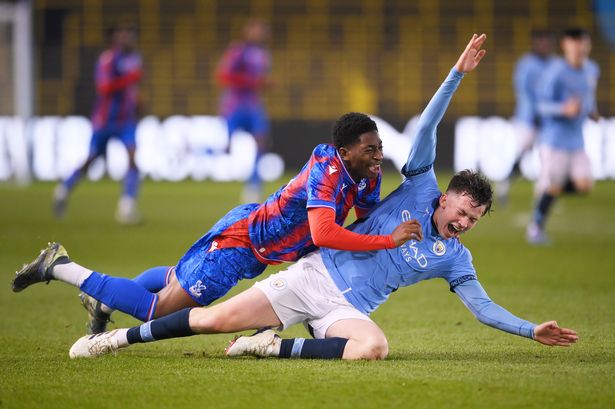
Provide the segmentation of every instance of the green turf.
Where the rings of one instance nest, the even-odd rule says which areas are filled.
[[[84,331],[85,314],[78,302],[76,290],[60,283],[35,286],[17,295],[8,288],[14,271],[23,263],[32,259],[48,240],[61,240],[76,261],[104,273],[133,276],[150,266],[172,264],[218,218],[238,202],[239,184],[193,183],[144,183],[140,202],[147,223],[130,229],[114,224],[113,213],[120,185],[108,182],[78,186],[65,221],[57,222],[50,215],[51,184],[38,183],[26,188],[0,184],[0,280],[0,311],[0,408],[184,408],[329,408],[600,408],[615,407],[615,216],[615,182],[600,182],[589,198],[567,198],[557,204],[549,226],[555,244],[540,249],[527,246],[523,237],[530,206],[530,184],[522,181],[514,186],[510,206],[485,218],[463,241],[472,251],[481,282],[494,300],[520,316],[536,322],[551,319],[579,331],[582,340],[572,348],[548,348],[531,341],[496,331],[477,322],[442,281],[426,282],[398,291],[373,316],[387,334],[390,346],[390,358],[380,362],[305,361],[224,357],[222,352],[230,335],[204,336],[133,346],[117,355],[95,360],[68,360],[68,348]],[[131,326],[137,321],[117,313],[114,326]],[[390,191],[400,180],[389,175],[383,191]],[[294,328],[287,335],[304,335],[303,328]]]

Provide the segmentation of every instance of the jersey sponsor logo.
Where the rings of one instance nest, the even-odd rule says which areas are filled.
[[[401,214],[402,222],[404,222],[408,221],[412,219],[411,214],[408,210],[403,210]]]
[[[417,246],[418,242],[416,240],[412,240],[405,243],[401,248],[401,254],[405,261],[409,263],[411,260],[415,260],[418,265],[423,268],[427,268],[428,262],[426,257],[420,250]]]
[[[197,297],[201,297],[202,293],[206,290],[206,286],[201,280],[197,280],[197,282],[189,288],[190,293],[194,296]]]
[[[282,290],[286,288],[287,284],[286,280],[282,278],[278,278],[270,282],[270,285],[273,289],[278,290]]]
[[[444,243],[440,240],[436,240],[433,245],[432,248],[433,253],[437,255],[437,256],[441,256],[445,254],[446,252],[446,247]]]
[[[367,185],[366,179],[362,179],[358,186],[358,191],[361,191],[365,189]]]
[[[428,263],[426,256],[420,252],[417,246],[418,242],[415,240],[411,240],[403,244],[400,248],[402,256],[406,262],[410,263],[411,260],[415,260],[419,266],[423,268],[427,267]],[[410,221],[412,218],[410,211],[406,210],[402,210],[401,214],[402,222]]]
[[[329,165],[328,169],[329,171],[329,175],[330,175],[338,171],[337,167],[333,165]]]
[[[209,249],[208,248],[208,252],[212,252],[218,249],[218,243],[217,241],[213,241]]]

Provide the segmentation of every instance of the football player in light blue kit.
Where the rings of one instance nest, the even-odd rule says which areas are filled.
[[[433,167],[436,143],[436,128],[464,74],[474,69],[486,52],[480,48],[487,37],[474,35],[454,67],[421,116],[414,144],[402,172],[405,178],[399,188],[377,205],[367,218],[352,225],[350,229],[358,233],[380,234],[390,231],[403,220],[417,220],[416,238],[395,249],[360,252],[352,252],[322,249],[305,256],[287,270],[273,275],[227,301],[209,308],[189,308],[129,329],[121,329],[81,338],[73,345],[69,353],[72,358],[100,356],[132,344],[197,334],[225,333],[257,328],[280,326],[284,328],[302,322],[309,327],[315,339],[282,339],[269,329],[233,341],[225,352],[231,356],[248,354],[286,358],[307,358],[382,359],[388,355],[388,345],[384,333],[367,315],[388,299],[389,294],[400,287],[437,277],[447,280],[451,289],[481,322],[504,331],[532,339],[547,345],[570,345],[578,340],[575,331],[559,327],[554,320],[537,325],[516,317],[490,300],[477,279],[470,253],[459,241],[460,234],[470,230],[489,209],[492,201],[492,192],[488,181],[477,173],[467,170],[454,176],[445,194],[439,193]]]
[[[593,180],[589,158],[584,149],[583,124],[589,117],[597,120],[596,89],[599,73],[599,67],[587,57],[591,49],[591,40],[588,32],[582,29],[569,29],[564,32],[561,42],[564,58],[558,59],[551,63],[541,78],[539,92],[538,110],[542,118],[542,124],[539,134],[539,144],[541,163],[541,169],[536,188],[537,196],[533,218],[527,229],[527,240],[532,244],[544,244],[549,242],[545,232],[545,223],[553,203],[562,192],[588,193],[593,188]]]
[[[506,205],[508,198],[512,175],[519,171],[519,163],[523,155],[533,147],[535,141],[540,119],[537,108],[538,97],[537,92],[541,77],[548,65],[554,60],[553,49],[554,40],[552,32],[545,30],[533,30],[531,34],[531,51],[524,54],[516,63],[513,75],[513,81],[516,103],[514,114],[512,119],[517,145],[515,160],[508,178],[496,184],[497,199],[500,203]]]

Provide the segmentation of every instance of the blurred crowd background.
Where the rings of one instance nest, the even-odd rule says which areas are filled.
[[[413,116],[420,112],[450,68],[472,32],[486,32],[488,54],[477,73],[466,80],[448,111],[441,132],[452,134],[456,118],[468,115],[511,117],[514,107],[512,72],[516,58],[529,50],[531,29],[540,28],[558,32],[570,26],[584,27],[591,33],[593,41],[592,57],[602,69],[597,95],[599,112],[611,117],[615,106],[615,38],[608,39],[615,26],[615,0],[583,0],[448,1],[442,0],[104,0],[32,0],[34,116],[90,115],[95,97],[94,68],[97,57],[108,44],[107,29],[116,23],[129,22],[138,28],[138,48],[142,54],[144,73],[140,86],[141,114],[158,116],[217,114],[220,89],[215,80],[215,68],[225,48],[241,35],[241,29],[249,18],[259,18],[270,24],[271,34],[267,44],[272,56],[272,86],[264,95],[272,125],[273,150],[280,152],[290,168],[300,166],[316,143],[327,141],[331,122],[345,111],[358,111],[377,115],[400,129]],[[0,21],[0,116],[14,115],[11,34],[8,22]],[[444,165],[452,164],[452,140],[443,139]]]

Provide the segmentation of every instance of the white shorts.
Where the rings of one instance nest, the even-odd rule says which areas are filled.
[[[540,175],[538,181],[538,188],[540,192],[550,187],[562,187],[568,178],[574,180],[593,180],[590,161],[588,156],[584,149],[569,151],[561,150],[545,145],[541,145],[539,150],[540,154]]]
[[[320,339],[325,338],[328,328],[335,322],[345,319],[358,319],[372,321],[369,317],[358,310],[347,301],[330,277],[322,261],[320,251],[316,251],[304,257],[284,271],[271,275],[267,279],[255,283],[254,287],[259,289],[265,294],[282,324],[284,330],[292,325],[303,322],[311,326],[313,330],[315,338]]]

